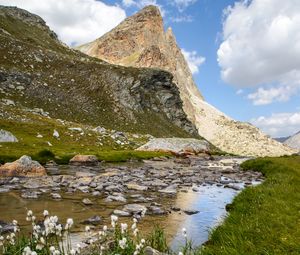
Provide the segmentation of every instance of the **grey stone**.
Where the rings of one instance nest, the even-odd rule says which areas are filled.
[[[18,140],[11,132],[1,129],[0,132],[0,142],[18,142]]]

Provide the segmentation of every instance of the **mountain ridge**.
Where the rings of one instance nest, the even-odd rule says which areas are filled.
[[[259,129],[249,124],[236,121],[229,117],[206,102],[197,87],[193,79],[192,74],[185,59],[178,45],[171,29],[164,30],[163,19],[158,8],[154,6],[148,6],[132,16],[127,18],[116,27],[101,37],[92,42],[77,47],[80,51],[91,56],[99,58],[111,63],[123,66],[146,67],[157,68],[171,72],[174,76],[174,82],[177,86],[180,92],[180,96],[183,102],[183,108],[191,122],[197,127],[199,135],[203,137],[222,150],[233,154],[251,156],[277,156],[293,154],[295,151],[263,134]]]

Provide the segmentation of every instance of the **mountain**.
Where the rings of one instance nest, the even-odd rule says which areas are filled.
[[[123,66],[144,67],[151,67],[155,69],[161,69],[171,72],[174,76],[174,82],[177,86],[180,92],[180,96],[183,102],[183,108],[191,122],[195,124],[200,135],[222,150],[235,154],[253,156],[278,156],[288,154],[292,154],[294,151],[287,147],[263,134],[259,129],[247,123],[235,121],[218,110],[206,102],[195,84],[187,63],[177,44],[171,28],[164,30],[163,20],[158,8],[154,6],[147,6],[139,12],[126,19],[115,28],[101,37],[92,42],[79,46],[77,49],[88,55],[101,59],[110,63]]]
[[[284,141],[284,145],[285,144],[290,147],[298,150],[299,152],[300,148],[300,132],[297,133],[290,137],[288,139]]]
[[[291,137],[289,136],[287,137],[282,137],[272,138],[275,140],[279,142],[283,143],[289,138]]]
[[[0,62],[0,118],[4,121],[10,120],[17,123],[26,122],[25,112],[29,112],[38,108],[42,112],[46,112],[54,119],[60,119],[72,122],[118,130],[126,132],[146,134],[161,137],[177,136],[182,137],[198,137],[195,126],[190,122],[182,108],[182,103],[177,86],[173,83],[173,77],[169,72],[145,68],[124,67],[113,65],[69,48],[60,42],[54,32],[49,29],[40,17],[18,8],[0,6],[0,51],[1,55]],[[15,117],[23,113],[23,117]]]

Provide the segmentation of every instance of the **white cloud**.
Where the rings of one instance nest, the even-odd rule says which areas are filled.
[[[235,92],[237,93],[235,94],[240,95],[244,93],[244,90],[240,89]]]
[[[268,89],[262,88],[262,87],[257,89],[257,91],[253,93],[248,95],[248,99],[252,100],[254,105],[266,105],[271,103],[275,101],[279,102],[283,102],[288,101],[293,94],[295,94],[295,88],[291,86],[281,86],[277,87],[272,87]]]
[[[263,116],[261,116],[257,118],[251,119],[251,123],[260,128],[266,133],[272,136],[273,137],[283,137],[292,135],[300,131],[300,112],[297,112],[293,113],[279,113],[271,114],[273,115],[267,117]]]
[[[170,20],[175,23],[190,22],[194,21],[193,20],[192,16],[188,15],[184,15],[175,17],[174,16],[170,17]]]
[[[191,52],[184,49],[182,49],[182,52],[185,58],[192,73],[193,74],[195,74],[199,72],[199,67],[205,62],[205,58],[201,56],[198,56],[197,52],[195,51],[191,51]]]
[[[257,92],[248,96],[257,104],[263,104],[270,103],[274,101],[285,101],[298,92],[300,88],[300,57],[300,1],[298,0],[246,0],[238,2],[232,7],[228,7],[225,12],[225,17],[223,25],[223,40],[217,53],[222,77],[225,82],[241,87],[251,87],[260,86]],[[268,85],[272,84],[272,88],[264,88]]]
[[[64,0],[62,1],[56,0],[0,0],[0,4],[4,5],[15,6],[25,9],[42,17],[47,23],[58,35],[61,40],[69,45],[79,45],[93,40],[99,37],[113,28],[124,19],[126,18],[126,14],[124,10],[118,6],[110,6],[100,1],[92,0]]]
[[[198,0],[173,0],[172,2],[178,9],[178,10],[182,12],[183,11],[189,6],[195,3]]]
[[[122,4],[126,7],[130,7],[136,5],[136,2],[133,0],[122,0]]]

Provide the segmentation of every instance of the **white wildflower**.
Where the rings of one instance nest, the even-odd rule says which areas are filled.
[[[125,237],[121,240],[119,240],[119,245],[121,249],[125,249],[126,248],[126,244],[127,240]]]
[[[139,230],[138,229],[137,227],[136,230],[135,228],[133,232],[134,236],[137,236]]]
[[[76,255],[76,250],[72,249],[70,251],[70,255]]]
[[[32,251],[31,251],[30,247],[26,246],[23,250],[22,255],[31,255]]]
[[[125,223],[121,223],[121,232],[123,235],[126,231],[128,227],[129,226]]]
[[[178,255],[185,255],[181,252],[179,252]]]
[[[115,215],[111,215],[111,224],[114,229],[115,227],[115,226],[118,220],[118,217]]]
[[[45,217],[49,216],[49,212],[46,210],[43,211],[43,216]]]
[[[74,222],[72,218],[68,218],[66,224],[65,229],[67,230],[71,228],[73,226]]]
[[[108,228],[106,225],[104,226],[103,227],[103,231],[106,232]]]

